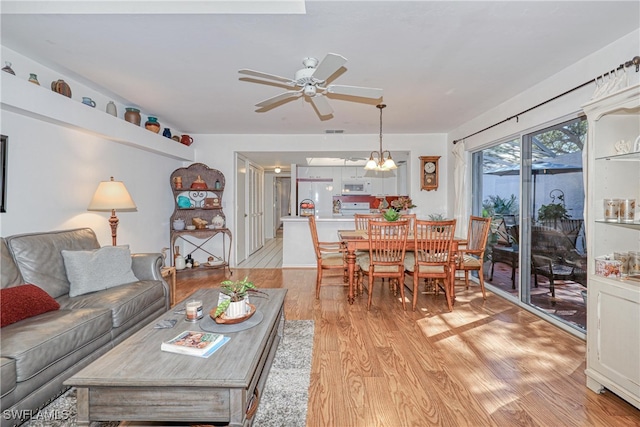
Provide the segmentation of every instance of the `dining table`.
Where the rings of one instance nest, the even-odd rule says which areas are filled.
[[[346,259],[348,270],[348,279],[349,283],[348,298],[349,304],[353,304],[355,299],[354,294],[354,282],[356,267],[356,253],[358,250],[363,251],[369,251],[370,245],[367,230],[338,230],[338,238],[344,245],[347,251]],[[453,256],[449,257],[452,267],[450,270],[450,279],[452,300],[455,302],[455,286],[453,286],[455,278],[456,267],[458,263],[458,247],[466,243],[466,239],[454,237],[452,251]],[[406,251],[415,250],[415,240],[411,232],[407,238]]]

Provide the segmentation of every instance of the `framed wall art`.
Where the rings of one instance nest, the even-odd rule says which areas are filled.
[[[4,135],[0,135],[0,192],[1,190],[0,199],[0,212],[6,212],[6,206],[7,188],[6,184],[7,178],[7,149],[8,137]]]

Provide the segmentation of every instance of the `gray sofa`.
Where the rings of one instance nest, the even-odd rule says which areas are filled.
[[[1,239],[1,288],[7,288],[25,284],[33,284],[44,290],[60,304],[59,309],[34,316],[3,327],[0,332],[0,395],[2,414],[1,426],[6,427],[21,424],[24,419],[65,391],[64,381],[169,308],[169,287],[160,274],[163,261],[161,254],[132,254],[132,271],[138,281],[74,297],[69,296],[70,283],[66,273],[62,250],[83,251],[99,249],[100,246],[92,229],[81,229],[17,235]]]

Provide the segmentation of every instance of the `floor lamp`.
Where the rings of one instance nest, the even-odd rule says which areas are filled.
[[[95,192],[88,208],[89,211],[111,211],[111,216],[109,220],[112,233],[112,244],[116,247],[117,233],[117,228],[119,221],[116,215],[116,210],[135,210],[136,206],[125,186],[123,182],[114,180],[112,176],[109,181],[102,181]]]

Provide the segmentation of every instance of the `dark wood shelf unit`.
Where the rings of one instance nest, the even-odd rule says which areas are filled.
[[[218,261],[223,261],[220,265],[207,268],[227,268],[231,274],[229,263],[231,253],[232,239],[231,231],[226,226],[226,218],[222,206],[223,195],[225,186],[225,175],[217,169],[213,169],[202,163],[194,163],[187,167],[176,169],[170,176],[170,184],[173,194],[174,210],[170,220],[170,246],[173,259],[175,244],[181,240],[185,246],[183,256],[199,251],[214,257]],[[213,224],[213,219],[218,216],[222,217],[225,225],[212,229],[208,228],[191,230],[173,230],[173,220],[180,219],[185,220],[185,225],[192,225],[194,217],[207,221],[208,226]],[[216,236],[222,236],[222,255],[213,253],[204,246]],[[178,198],[181,194],[188,198],[192,206],[188,208],[178,206]],[[192,184],[199,177],[206,182],[207,188],[199,189],[190,188]],[[204,207],[205,198],[218,198],[219,207]],[[175,177],[182,177],[182,188],[175,188]],[[199,242],[194,239],[203,240]]]

